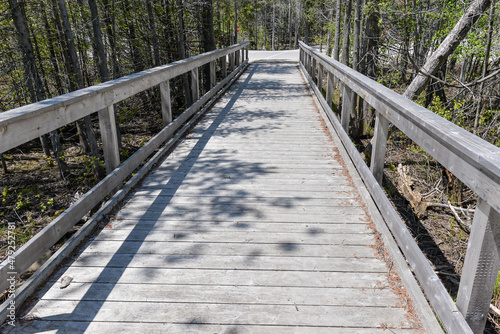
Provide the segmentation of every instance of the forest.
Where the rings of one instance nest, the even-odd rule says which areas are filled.
[[[0,112],[50,98],[219,48],[248,40],[251,50],[297,50],[299,41],[315,46],[322,52],[411,99],[500,148],[500,4],[494,0],[324,0],[9,0],[0,2]],[[18,239],[25,242],[105,176],[97,117],[90,116],[1,155],[0,188],[0,251],[5,258],[5,233],[8,222],[16,220]],[[453,297],[460,274],[476,198],[455,176],[443,169],[425,152],[394,129],[388,148],[385,190],[424,250],[430,244],[440,247],[439,251],[428,250],[428,254]],[[159,90],[150,89],[117,104],[115,108],[121,140],[120,155],[123,162],[162,128]],[[359,150],[369,159],[374,117],[369,106],[359,103],[350,131]],[[174,116],[192,103],[185,91],[188,77],[179,77],[172,81],[171,87]],[[496,290],[492,306],[500,306],[500,284]],[[337,90],[334,100],[338,107],[342,103]],[[203,72],[202,83],[208,83],[208,74]],[[403,161],[412,161],[411,166],[398,166]],[[492,317],[490,327],[493,332],[496,320]],[[426,208],[417,209],[422,202]]]

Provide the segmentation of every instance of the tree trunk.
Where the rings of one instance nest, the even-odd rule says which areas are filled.
[[[40,2],[41,6],[43,22],[44,22],[45,32],[48,38],[47,42],[50,54],[50,60],[53,68],[54,74],[54,80],[56,84],[57,93],[60,95],[64,94],[64,87],[62,82],[60,78],[60,72],[55,51],[54,46],[55,41],[54,41],[52,32],[48,21],[47,14],[45,7],[43,2]]]
[[[186,58],[185,43],[184,19],[183,15],[184,7],[182,0],[176,0],[177,7],[178,25],[178,32],[179,30],[178,39],[178,51],[180,59]],[[191,93],[188,78],[188,73],[182,75],[186,108],[187,108],[192,104]]]
[[[353,36],[353,68],[355,71],[359,71],[360,59],[360,42],[361,38],[360,34],[361,30],[360,24],[361,24],[362,0],[356,0],[355,5],[354,31]],[[354,138],[360,138],[363,133],[363,100],[355,94],[352,95],[355,97],[353,100],[354,101],[358,100],[357,107],[355,113],[355,119],[353,123],[352,134]]]
[[[332,55],[332,46],[331,39],[332,31],[330,27],[328,27],[327,34],[327,38],[326,42],[327,46],[326,45],[327,49],[326,53],[328,57]],[[328,23],[331,23],[333,19],[333,3],[332,1],[332,6],[329,10],[328,15]]]
[[[350,36],[351,18],[352,4],[352,0],[347,0],[347,3],[345,11],[344,28],[343,34],[342,55],[342,63],[346,65],[347,66],[349,66],[349,56]]]
[[[491,3],[491,0],[475,0],[466,11],[438,48],[426,62],[420,71],[405,91],[404,96],[410,99],[415,99],[423,90],[428,83],[430,78],[427,74],[434,75],[445,62],[448,57],[457,47],[465,37],[476,21],[480,18],[482,13],[486,10]]]
[[[340,37],[341,17],[341,0],[337,0],[336,4],[335,19],[335,32],[334,43],[333,58],[337,61],[339,61],[340,49]]]
[[[366,40],[366,75],[372,79],[377,79],[377,71],[378,71],[376,62],[378,57],[379,41],[381,31],[379,25],[380,16],[377,4],[375,5],[370,12],[366,21],[365,32]]]
[[[489,23],[488,33],[486,45],[485,58],[483,63],[482,74],[483,79],[487,72],[490,54],[492,41],[493,30],[493,26],[495,18],[495,1],[493,0],[490,8]],[[479,123],[479,118],[481,111],[483,107],[483,99],[482,97],[484,89],[484,82],[480,82],[479,94],[474,124],[473,133],[476,134]]]
[[[93,39],[94,45],[97,52],[98,57],[99,69],[99,74],[101,82],[109,81],[109,75],[107,67],[107,60],[106,53],[104,47],[103,40],[101,32],[101,26],[98,11],[96,0],[88,0],[89,8],[90,8],[92,25],[94,38]]]
[[[129,0],[123,0],[122,2],[124,14],[129,36],[128,37],[129,46],[131,51],[134,72],[139,72],[143,70],[144,66],[140,49],[138,46],[139,44],[138,39],[136,33],[136,29],[133,21],[133,17],[131,15],[131,9]]]
[[[293,31],[292,30],[292,0],[290,0],[289,3],[289,9],[288,22],[289,40],[289,48],[291,51],[293,45],[292,38]]]
[[[272,51],[275,51],[275,1],[273,1],[272,4],[272,41],[271,43],[272,47]]]
[[[153,0],[147,0],[147,8],[149,21],[149,25],[152,36],[152,46],[154,58],[153,57],[154,61],[153,65],[156,66],[162,65],[160,63],[160,58],[158,40],[158,35],[157,33],[155,19],[153,11]],[[211,0],[209,0],[210,4],[211,6]]]
[[[212,0],[206,0],[200,4],[201,28],[200,26],[202,41],[203,51],[207,52],[215,50],[215,38],[214,34],[213,11],[213,5]],[[210,76],[210,67],[208,63],[203,69],[203,78],[205,90],[207,92],[211,89]]]
[[[70,75],[72,75],[78,89],[84,88],[84,85],[75,45],[73,33],[70,24],[65,0],[58,0],[58,4],[64,29],[64,33],[69,52],[71,59],[71,64],[73,71]],[[93,166],[94,172],[97,177],[101,178],[105,176],[104,170],[102,168],[99,163],[100,156],[96,138],[91,121],[90,116],[86,116],[83,120],[91,155],[94,157]]]
[[[0,159],[2,167],[4,174],[8,174],[8,168],[4,157],[3,154],[0,154]]]
[[[110,5],[108,0],[102,0],[103,8],[103,20],[105,25],[105,29],[110,49],[110,53],[112,64],[112,78],[115,79],[121,76],[121,70],[119,64],[117,53],[117,49],[115,36],[114,31],[114,10],[110,9]]]
[[[235,0],[234,3],[234,11],[235,15],[234,28],[234,44],[237,44],[238,42],[238,0]]]

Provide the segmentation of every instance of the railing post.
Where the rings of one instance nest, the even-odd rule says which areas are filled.
[[[227,77],[227,55],[224,56],[219,59],[221,59],[221,63],[222,71],[223,78]]]
[[[323,67],[321,63],[319,63],[318,66],[318,75],[317,86],[320,93],[321,94],[322,94],[323,74]]]
[[[229,56],[229,72],[232,72],[234,69],[234,53],[230,53]]]
[[[103,146],[103,150],[106,167],[106,172],[107,174],[111,173],[114,169],[120,165],[120,157],[116,123],[114,110],[114,106],[112,105],[98,111],[99,120],[99,124]]]
[[[240,52],[238,49],[237,52],[236,50],[234,54],[235,56],[235,67],[238,67],[239,65],[239,58]]]
[[[330,108],[332,108],[333,98],[334,77],[333,73],[332,73],[328,71],[327,80],[326,99],[327,103]]]
[[[211,88],[215,87],[216,83],[216,62],[215,60],[211,62],[210,63],[210,88]]]
[[[160,84],[160,90],[161,100],[162,114],[163,126],[165,126],[169,124],[172,120],[171,100],[170,97],[170,87],[169,80],[166,81],[161,83]]]
[[[248,62],[249,58],[249,45],[247,45],[247,47],[245,48],[245,52],[246,58],[245,58]]]
[[[370,169],[375,178],[380,185],[382,185],[383,178],[383,174],[385,159],[386,148],[388,135],[389,123],[388,119],[386,118],[377,111],[376,116],[375,128],[372,147]]]
[[[316,57],[315,59],[312,55],[312,61],[311,76],[313,80],[313,82],[315,81],[316,77]]]
[[[351,89],[345,84],[344,83],[343,88],[342,106],[341,119],[341,124],[343,128],[346,132],[348,132],[350,119],[354,104],[354,94],[353,94]]]
[[[470,235],[459,288],[456,305],[463,315],[474,333],[483,333],[489,310],[489,307],[500,265],[500,259],[499,255],[500,245],[500,214],[493,209],[484,199],[478,198],[472,225],[472,230]]]
[[[199,98],[199,83],[198,76],[199,78],[198,72],[198,68],[194,68],[196,69],[191,70],[191,90],[193,103],[195,103]]]

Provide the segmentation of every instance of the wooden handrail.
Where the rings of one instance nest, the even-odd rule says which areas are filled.
[[[300,42],[300,57],[301,67],[342,140],[351,157],[396,239],[441,321],[447,330],[453,333],[482,333],[487,316],[491,297],[500,264],[500,167],[500,149],[424,108],[386,87]],[[393,124],[455,175],[479,196],[456,305],[451,299],[444,287],[383,192],[380,186],[382,179],[389,123]],[[351,100],[355,93],[377,111],[372,157],[369,170],[347,135],[350,116],[355,105]],[[334,77],[341,81],[343,88],[343,98],[341,119],[340,123],[331,109]],[[323,77],[323,73],[317,75],[316,65],[320,72],[327,71],[326,100],[322,95],[320,82],[318,88],[315,83],[319,76]]]
[[[243,43],[216,50],[136,73],[42,101],[0,113],[0,154],[6,151],[93,113],[113,105],[140,92],[158,85],[180,75],[191,71],[227,55],[232,55],[237,51],[249,46],[249,41]]]
[[[0,291],[9,289],[9,278],[14,274],[17,278],[23,273],[75,225],[87,213],[123,184],[124,180],[165,142],[189,128],[186,123],[196,117],[198,111],[208,103],[236,77],[248,65],[248,48],[250,43],[246,41],[226,48],[213,51],[127,76],[23,107],[0,113],[0,153],[79,119],[98,110],[108,175],[69,208],[1,263],[0,268]],[[118,102],[160,84],[164,128],[129,158],[119,166],[119,159],[113,108],[114,103]],[[198,82],[193,82],[192,93],[197,99],[189,108],[172,121],[169,86],[169,80],[190,71],[196,81],[199,67],[210,63],[211,89],[200,98]],[[9,302],[15,298],[17,307],[27,296],[25,292],[21,297],[17,292],[0,306],[0,325],[5,319]],[[216,84],[215,62],[222,57],[222,70],[225,78]],[[227,57],[238,60],[241,52],[241,61],[227,73]],[[49,273],[45,272],[38,281],[47,277]],[[86,233],[90,232],[93,227],[86,227]],[[79,241],[86,235],[81,233]],[[65,255],[71,251],[65,250]],[[50,271],[56,266],[52,265]]]

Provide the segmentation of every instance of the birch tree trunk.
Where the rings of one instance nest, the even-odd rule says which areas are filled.
[[[417,75],[410,84],[403,95],[409,99],[415,99],[424,89],[431,78],[427,74],[435,75],[440,68],[445,62],[450,54],[454,51],[465,37],[474,24],[481,16],[491,3],[491,0],[474,0],[474,1],[460,19],[441,44],[426,62]]]

